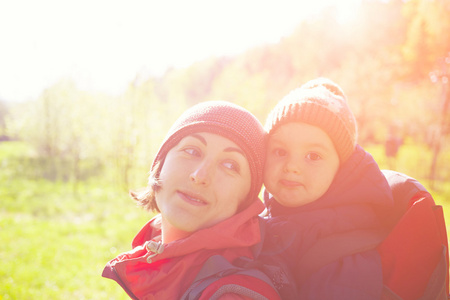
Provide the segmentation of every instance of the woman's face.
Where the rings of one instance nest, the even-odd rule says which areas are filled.
[[[179,231],[186,232],[193,232],[216,224],[232,216],[236,213],[239,206],[246,198],[250,191],[251,179],[249,164],[242,150],[232,141],[219,135],[203,132],[199,132],[185,137],[174,147],[168,152],[160,173],[161,188],[156,192],[156,202],[161,213],[163,224],[167,224]]]

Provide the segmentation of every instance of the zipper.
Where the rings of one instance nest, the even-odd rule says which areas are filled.
[[[146,259],[147,263],[151,264],[153,260],[152,259],[159,254],[163,253],[164,249],[164,245],[161,241],[157,242],[151,240],[146,243],[145,247],[148,252],[153,252],[153,254],[148,255]]]
[[[148,241],[145,246],[146,250],[154,253],[149,255],[146,260],[148,264],[152,262],[152,258],[159,254],[161,254],[164,250],[164,245],[161,241],[157,242],[153,241]],[[136,300],[139,300],[127,286],[121,278],[117,272],[117,271],[114,266],[111,266],[111,267],[113,271],[116,276],[117,280],[116,280],[125,291],[130,297]]]

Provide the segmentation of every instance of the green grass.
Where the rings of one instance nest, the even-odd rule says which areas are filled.
[[[1,167],[0,172],[0,299],[129,299],[116,282],[100,277],[105,263],[121,252],[129,250],[133,236],[151,216],[136,206],[126,192],[117,190],[111,185],[88,182],[79,185],[77,194],[73,194],[73,187],[71,183],[27,179],[26,176],[10,177],[11,171]],[[11,146],[8,142],[6,151],[3,147],[4,143],[0,143],[0,158],[12,157],[5,153]]]
[[[134,235],[151,216],[142,210],[136,207],[126,192],[100,180],[80,183],[77,188],[77,193],[73,194],[73,185],[69,182],[54,182],[42,179],[34,179],[26,174],[27,167],[18,162],[23,157],[29,155],[30,151],[23,143],[0,143],[0,203],[0,299],[129,299],[116,282],[100,277],[105,263],[121,252],[129,250],[131,241]],[[426,171],[422,168],[431,159],[430,152],[421,147],[405,144],[397,162],[398,170],[418,179],[429,189]],[[437,203],[443,205],[446,220],[450,220],[449,200],[450,196],[450,180],[443,180],[436,183],[431,191]],[[368,149],[379,163],[381,168],[387,168],[387,164],[383,157],[383,150],[381,146],[373,146]],[[444,170],[440,170],[440,176],[447,176]],[[447,224],[448,233],[450,229]]]
[[[0,299],[127,299],[117,284],[100,276],[106,262],[122,251],[129,250],[132,237],[149,218],[149,214],[135,207],[134,203],[124,194],[118,194],[106,187],[89,189],[75,197],[65,193],[64,188],[67,184],[61,183],[22,181],[18,185],[20,192],[10,193],[11,186],[0,188],[2,203],[2,209],[0,213]]]

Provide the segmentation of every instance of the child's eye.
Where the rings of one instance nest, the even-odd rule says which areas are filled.
[[[316,161],[321,159],[321,156],[318,154],[314,152],[311,152],[307,154],[306,157],[308,159],[314,161]]]
[[[273,152],[276,156],[281,157],[285,156],[287,155],[287,151],[281,148],[276,148],[276,150],[275,148]]]
[[[230,160],[228,160],[223,162],[223,166],[228,169],[229,169],[238,173],[240,172],[240,167],[238,163],[234,161]]]
[[[184,148],[183,151],[192,156],[198,157],[202,154],[201,153],[198,149],[194,148],[191,148],[187,147],[189,148]]]

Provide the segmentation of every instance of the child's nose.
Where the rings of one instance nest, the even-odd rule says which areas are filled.
[[[285,172],[293,173],[298,174],[300,173],[301,167],[299,161],[294,158],[289,158],[285,165]]]

